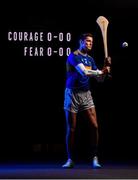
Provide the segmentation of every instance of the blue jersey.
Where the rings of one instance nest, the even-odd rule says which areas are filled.
[[[83,65],[84,65],[86,69],[97,70],[97,67],[94,60],[91,56],[87,55],[86,56],[82,54],[79,50],[77,50],[75,51],[68,56],[66,64],[67,75],[66,86],[68,88],[76,90],[88,90],[89,88],[89,78],[88,76],[84,76],[79,73],[76,69],[75,66],[79,64],[79,63],[83,63]]]

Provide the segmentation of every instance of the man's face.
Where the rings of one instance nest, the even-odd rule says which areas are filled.
[[[86,39],[84,39],[81,43],[82,48],[86,51],[90,51],[92,48],[93,42],[93,38],[88,36],[87,35]]]

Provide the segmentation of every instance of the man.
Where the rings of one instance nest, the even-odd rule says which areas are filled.
[[[66,119],[67,128],[66,133],[66,144],[68,159],[66,163],[61,167],[66,168],[73,168],[74,166],[73,158],[74,138],[75,131],[76,127],[77,113],[81,111],[82,112],[83,112],[85,116],[89,120],[94,132],[95,132],[95,138],[94,152],[92,160],[92,164],[93,168],[100,168],[101,166],[98,161],[97,153],[98,143],[98,127],[95,107],[89,86],[89,78],[91,77],[100,78],[104,76],[108,73],[110,72],[110,68],[109,64],[111,63],[111,59],[110,57],[106,58],[106,62],[103,69],[101,70],[98,69],[93,58],[89,55],[88,56],[89,51],[91,51],[93,44],[93,38],[92,34],[88,33],[84,34],[83,33],[79,41],[80,45],[79,48],[68,56],[66,64],[67,76],[65,94],[64,107]]]

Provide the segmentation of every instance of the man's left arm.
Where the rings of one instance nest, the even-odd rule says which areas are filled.
[[[101,71],[103,73],[100,73],[100,75],[96,77],[96,78],[98,82],[103,82],[104,81],[106,76],[110,74],[111,70],[111,57],[107,57],[106,59],[105,57],[104,64],[104,65],[102,69],[98,71]]]
[[[107,57],[106,59],[105,57],[103,69],[101,70],[105,73],[103,74],[110,74],[111,72],[111,57]]]

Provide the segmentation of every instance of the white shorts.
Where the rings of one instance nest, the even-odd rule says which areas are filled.
[[[64,104],[64,109],[72,112],[76,113],[80,111],[83,111],[90,108],[95,106],[93,100],[90,90],[84,91],[75,91],[71,89],[67,88],[65,89]]]

